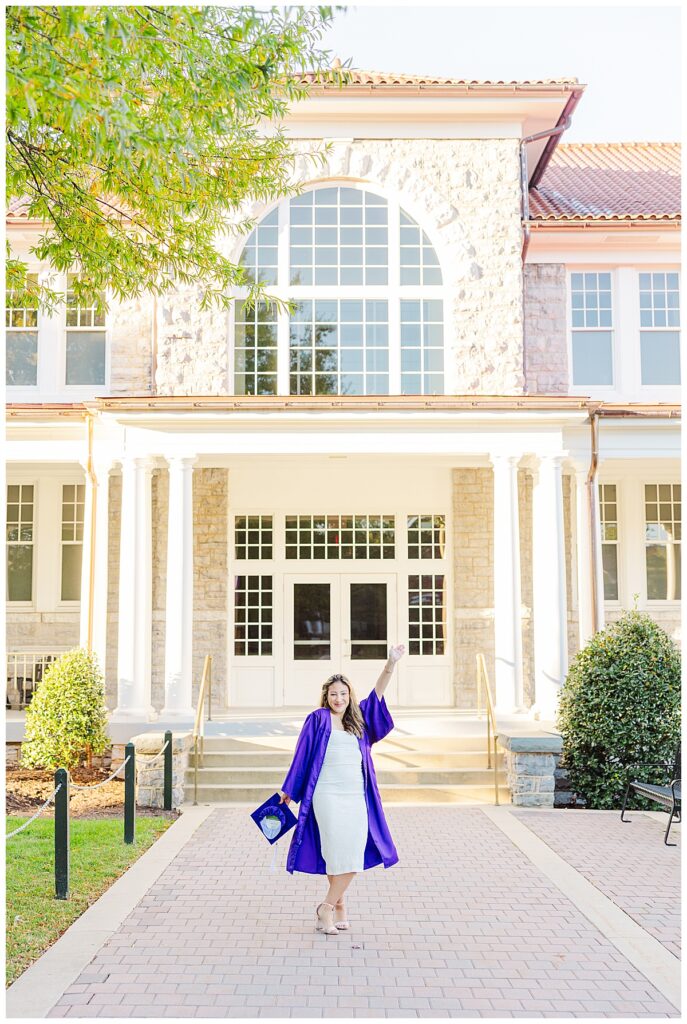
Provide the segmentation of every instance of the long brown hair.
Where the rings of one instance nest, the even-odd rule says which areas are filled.
[[[349,689],[349,703],[342,717],[342,722],[344,730],[353,734],[359,738],[363,736],[364,722],[360,708],[352,686],[348,678],[341,674],[336,674],[329,677],[324,683],[322,687],[321,702],[320,707],[329,709],[328,690],[331,685],[337,682],[341,682]]]

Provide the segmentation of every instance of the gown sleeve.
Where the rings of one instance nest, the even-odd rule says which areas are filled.
[[[370,744],[374,743],[384,738],[394,727],[393,720],[389,711],[384,696],[380,700],[374,688],[369,696],[360,701],[360,708],[365,724]]]
[[[311,713],[305,720],[298,738],[291,765],[282,786],[282,791],[297,803],[301,802],[310,772],[315,745],[315,716]]]

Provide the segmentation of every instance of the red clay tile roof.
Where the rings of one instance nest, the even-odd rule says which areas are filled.
[[[681,148],[679,143],[636,143],[568,144],[562,143],[557,146],[538,186],[530,191],[530,217],[533,221],[644,220],[676,220],[680,218],[681,178]]]
[[[354,87],[374,87],[378,86],[391,87],[455,87],[467,90],[494,89],[509,91],[527,91],[531,89],[540,89],[553,88],[558,91],[576,88],[583,88],[574,77],[554,79],[506,80],[488,80],[460,79],[429,75],[414,75],[403,73],[373,71],[358,69],[341,69],[346,77],[345,88]],[[304,73],[299,80],[325,88],[340,88],[338,80],[327,81],[327,71]],[[335,60],[334,68],[341,67]]]

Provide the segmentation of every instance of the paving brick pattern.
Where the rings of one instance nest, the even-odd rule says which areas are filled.
[[[674,848],[666,847],[662,839],[668,816],[659,824],[636,812],[630,812],[631,823],[622,823],[618,811],[565,811],[538,812],[515,811],[516,816],[578,871],[677,957],[680,953],[680,826],[672,826],[670,840],[679,844]]]
[[[243,808],[218,808],[210,815],[130,915],[48,1014],[53,1017],[251,1017],[644,1017],[678,1016],[673,1007],[477,807],[391,807],[387,813],[402,861],[395,868],[370,870],[354,880],[348,904],[353,930],[330,938],[313,930],[314,906],[323,897],[323,881],[313,876],[286,874],[282,862],[276,874],[269,871],[270,852]]]

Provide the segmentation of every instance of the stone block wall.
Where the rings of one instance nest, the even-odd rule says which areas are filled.
[[[212,655],[212,709],[224,710],[227,681],[226,652],[227,648],[228,552],[228,470],[219,468],[194,470],[193,488],[194,520],[194,619],[193,642],[193,705],[197,702],[205,655]]]
[[[152,370],[153,334],[153,297],[146,296],[141,298],[112,303],[108,315],[108,333],[111,356],[110,394],[115,395],[149,394],[153,391]]]
[[[300,154],[294,168],[294,180],[307,184],[323,180],[352,179],[399,201],[402,208],[419,222],[435,246],[442,266],[447,299],[444,312],[447,392],[465,394],[523,394],[525,382],[523,371],[523,320],[519,165],[517,140],[388,140],[360,139],[350,142],[334,141],[323,163],[314,164],[306,154],[324,146],[305,139],[294,143]],[[209,395],[227,393],[229,379],[228,350],[229,315],[219,310],[200,311],[198,288],[188,287],[163,297],[159,303],[155,390],[162,395]],[[255,204],[241,211],[241,216],[260,217],[265,208]],[[245,240],[237,238],[227,254],[237,260]]]
[[[493,474],[490,468],[458,468],[453,471],[454,629],[454,692],[456,705],[460,708],[474,708],[476,704],[476,655],[483,652],[492,684],[494,675],[493,598]]]
[[[566,267],[558,264],[527,264],[524,269],[523,286],[524,321],[524,361],[525,389],[527,394],[567,394],[569,385],[569,378],[566,331]]]
[[[151,732],[138,735],[132,738],[135,747],[137,785],[136,804],[141,807],[164,808],[164,756],[156,757],[165,744],[164,732]],[[185,775],[187,770],[192,739],[191,732],[172,736],[172,808],[179,808],[184,800]]]

